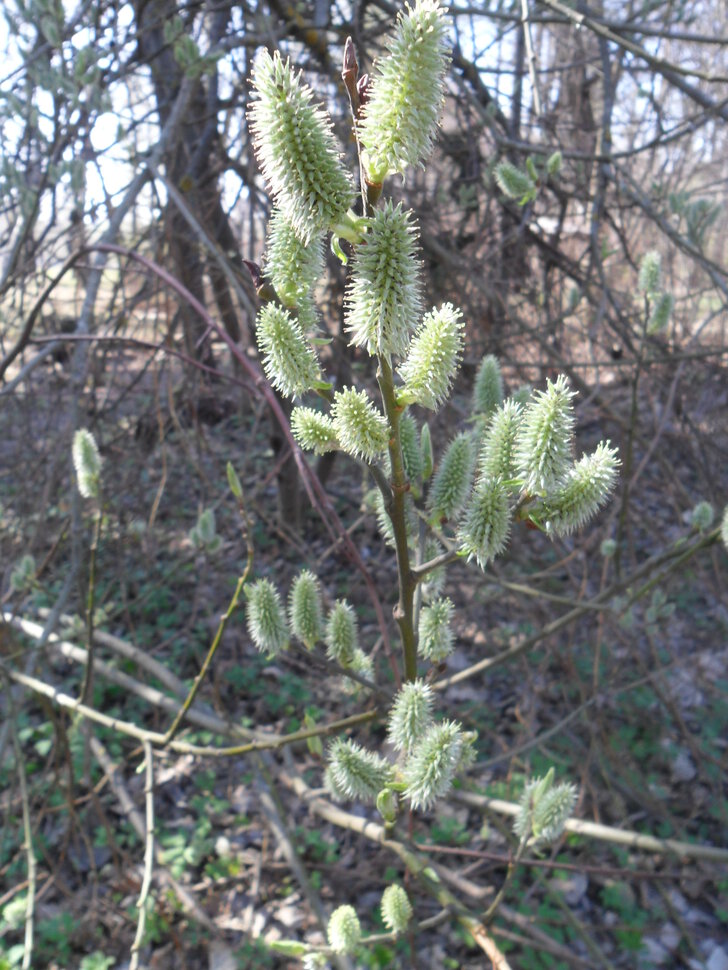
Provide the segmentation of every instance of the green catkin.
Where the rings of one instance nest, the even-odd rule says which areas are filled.
[[[659,252],[652,250],[644,254],[640,264],[638,279],[638,285],[640,292],[648,296],[658,293],[661,288],[661,257]]]
[[[409,753],[431,725],[432,721],[432,709],[434,700],[431,688],[420,679],[403,684],[395,699],[389,717],[387,738],[396,750]]]
[[[102,460],[95,440],[92,434],[86,429],[80,429],[75,432],[72,445],[72,458],[79,492],[83,498],[99,498],[100,484]]]
[[[607,500],[616,483],[617,470],[620,463],[617,457],[617,449],[610,447],[609,442],[601,442],[592,454],[584,455],[570,470],[563,485],[556,491],[551,494],[545,504],[546,529],[558,535],[568,535],[585,524]]]
[[[495,181],[503,193],[509,198],[521,201],[531,198],[535,190],[535,184],[528,174],[522,171],[505,159],[499,163],[495,170]]]
[[[288,308],[298,308],[303,304],[310,316],[308,306],[312,289],[324,271],[323,238],[313,238],[308,244],[303,244],[285,214],[278,209],[274,209],[268,224],[264,269],[273,286],[280,301]]]
[[[300,406],[293,409],[291,416],[291,430],[294,437],[303,449],[313,451],[317,454],[323,454],[332,450],[338,446],[338,441],[334,424],[330,417],[314,409]]]
[[[546,390],[535,392],[526,408],[516,436],[514,459],[519,477],[523,479],[523,487],[528,494],[543,495],[560,486],[564,481],[571,466],[571,460],[575,419],[572,404],[573,391],[569,390],[568,381],[564,375],[560,375],[555,382],[547,381]]]
[[[331,411],[332,420],[341,448],[354,457],[360,457],[367,461],[372,461],[387,449],[389,438],[389,426],[384,416],[377,410],[365,391],[358,391],[354,388],[345,388],[340,392],[336,392]]]
[[[318,579],[308,570],[302,570],[295,580],[291,589],[289,599],[289,615],[290,627],[294,635],[299,638],[310,651],[323,636],[323,621],[319,585]]]
[[[346,296],[345,328],[350,335],[352,344],[366,349],[369,354],[402,357],[407,351],[415,321],[420,318],[422,301],[421,266],[417,258],[416,225],[410,212],[387,201],[368,222],[367,235],[356,249]]]
[[[327,647],[327,657],[345,666],[352,663],[355,652],[359,648],[358,633],[358,627],[354,608],[345,600],[337,600],[327,619],[324,639]]]
[[[381,911],[384,924],[392,932],[398,935],[405,931],[413,913],[412,907],[406,891],[399,884],[392,884],[385,889],[381,901]]]
[[[313,348],[304,336],[300,323],[286,309],[269,302],[259,312],[256,325],[256,336],[264,371],[272,385],[287,397],[300,396],[313,387],[319,377],[319,367]]]
[[[405,360],[398,371],[405,385],[399,393],[400,400],[410,403],[415,403],[432,410],[437,410],[448,396],[459,365],[462,352],[464,323],[461,312],[451,304],[446,303],[438,310],[434,309],[426,316],[411,343]]]
[[[248,631],[256,647],[263,653],[274,655],[287,648],[289,641],[289,633],[279,593],[273,584],[266,579],[262,579],[246,589],[247,601],[246,611]]]
[[[496,357],[492,355],[487,355],[481,360],[473,387],[472,402],[472,410],[474,414],[489,415],[499,407],[503,401],[504,393],[503,380],[500,365]]]
[[[471,488],[474,466],[474,447],[472,436],[465,432],[457,435],[448,446],[433,481],[430,492],[429,503],[430,510],[437,519],[455,519],[463,507]]]
[[[431,153],[443,99],[445,74],[449,59],[446,52],[446,32],[445,9],[433,0],[417,0],[399,13],[394,37],[388,43],[389,53],[375,64],[368,94],[368,101],[359,129],[359,138],[364,151],[365,168],[372,183],[381,183],[390,172],[403,173],[407,167],[421,164]]]
[[[434,599],[431,604],[423,607],[420,614],[418,644],[418,654],[423,658],[435,663],[440,663],[449,656],[453,648],[453,634],[450,626],[454,610],[453,602],[448,597]]]
[[[403,773],[406,786],[404,796],[415,810],[426,810],[438,799],[444,796],[449,790],[460,762],[464,741],[460,725],[452,721],[445,721],[431,726],[414,748],[405,765]]]
[[[506,545],[509,533],[511,514],[508,492],[499,478],[486,478],[480,480],[466,508],[458,534],[459,550],[470,557],[475,558],[481,569],[485,569],[486,565],[502,552]]]
[[[312,92],[288,61],[283,61],[277,51],[272,57],[264,50],[256,59],[253,72],[253,90],[256,97],[248,110],[256,154],[265,181],[279,208],[304,244],[337,224],[345,215],[353,199],[353,183],[342,163],[329,117],[323,109],[314,104]]]
[[[422,477],[423,464],[419,441],[419,433],[414,418],[408,414],[403,414],[399,421],[400,441],[405,472],[408,479],[416,488]]]
[[[379,792],[393,779],[393,767],[389,762],[375,753],[366,750],[353,741],[338,738],[330,744],[328,755],[329,759],[329,769],[335,790],[347,798],[357,798],[366,802],[374,802]]]
[[[523,411],[522,406],[513,400],[508,398],[492,415],[483,438],[478,464],[478,474],[483,477],[500,478],[510,480],[516,473],[514,465],[514,449],[516,437],[521,422]]]
[[[358,917],[353,907],[349,905],[342,905],[333,912],[328,923],[327,933],[329,944],[334,952],[341,955],[350,955],[354,953],[361,940],[361,929]]]

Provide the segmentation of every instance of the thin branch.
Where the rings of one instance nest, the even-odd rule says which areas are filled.
[[[129,970],[138,970],[139,953],[144,937],[146,922],[146,904],[152,882],[155,846],[154,833],[154,781],[153,754],[151,746],[148,741],[143,741],[145,771],[145,846],[143,879],[137,904],[138,912],[138,920],[136,934],[132,945]]]

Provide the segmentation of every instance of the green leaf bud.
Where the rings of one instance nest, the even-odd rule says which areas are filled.
[[[313,387],[319,377],[319,367],[314,351],[304,335],[299,322],[286,310],[273,303],[268,303],[262,307],[258,315],[256,326],[257,344],[262,357],[263,368],[272,385],[287,397],[300,396]]]
[[[498,186],[508,198],[517,199],[522,204],[531,200],[535,197],[536,187],[534,181],[524,172],[505,159],[499,163],[495,170],[495,179]]]
[[[691,525],[695,528],[701,531],[707,531],[712,526],[715,516],[715,512],[711,503],[707,501],[700,501],[692,510],[690,516]]]
[[[571,400],[575,393],[569,389],[567,377],[560,375],[554,383],[548,380],[546,390],[534,392],[531,402],[527,406],[517,434],[515,446],[515,462],[519,477],[523,479],[525,492],[532,494],[543,494],[562,485],[571,465],[572,446],[575,420]]]
[[[387,739],[397,751],[409,753],[431,725],[432,719],[433,696],[431,688],[420,679],[403,684],[397,695],[389,715]]]
[[[292,410],[291,417],[291,430],[294,437],[303,449],[313,451],[317,454],[323,454],[336,448],[338,444],[335,427],[331,418],[321,412],[311,408],[298,406]]]
[[[15,593],[26,593],[33,589],[36,581],[37,568],[35,559],[32,554],[24,554],[12,570],[9,581],[10,589]]]
[[[450,788],[459,764],[463,743],[461,727],[457,722],[445,721],[438,724],[432,725],[413,750],[404,768],[404,779],[406,784],[405,797],[410,801],[412,808],[426,810],[439,798],[445,795]]]
[[[651,335],[658,334],[667,327],[672,314],[674,302],[673,297],[670,293],[663,292],[658,295],[653,306],[647,326],[647,333]]]
[[[617,471],[620,462],[617,457],[617,449],[609,447],[609,442],[601,442],[592,454],[584,455],[571,469],[562,487],[550,494],[546,503],[547,530],[558,535],[568,535],[586,523],[607,500],[616,483]]]
[[[420,614],[419,625],[418,652],[420,656],[434,663],[440,663],[452,652],[454,639],[450,625],[454,609],[452,601],[447,597],[435,599],[429,606],[423,606]]]
[[[413,913],[412,907],[406,891],[399,884],[392,884],[385,889],[381,901],[381,911],[383,921],[390,931],[399,935],[405,931]]]
[[[79,429],[74,434],[72,446],[72,458],[79,492],[83,498],[99,498],[102,460],[95,440],[92,434],[86,429]]]
[[[461,312],[450,303],[446,303],[438,310],[434,309],[424,317],[421,325],[411,343],[405,360],[398,371],[405,385],[400,394],[400,398],[408,402],[414,402],[435,411],[448,396],[462,353],[464,323]]]
[[[275,952],[292,957],[301,957],[307,952],[307,945],[299,941],[289,940],[270,940],[267,945]]]
[[[344,794],[346,798],[372,802],[376,799],[378,793],[393,780],[393,767],[389,762],[375,753],[364,749],[354,741],[336,738],[329,747],[329,768],[335,790]]]
[[[431,152],[443,100],[444,80],[447,67],[445,10],[434,0],[416,0],[413,6],[408,5],[399,15],[394,38],[388,42],[389,54],[376,63],[359,134],[369,179],[374,183],[381,183],[389,172],[404,172],[408,165],[419,165]]]
[[[523,411],[522,406],[512,399],[507,399],[493,414],[487,428],[479,456],[478,471],[480,476],[494,478],[499,477],[505,480],[512,478],[515,473],[514,462],[514,449],[516,437],[521,422]]]
[[[327,933],[329,944],[335,953],[342,955],[350,955],[354,953],[361,940],[361,926],[356,912],[351,905],[342,905],[333,912],[329,920]]]
[[[434,458],[429,425],[425,422],[422,426],[420,434],[420,449],[422,457],[422,478],[423,482],[428,481],[432,474],[434,467]]]
[[[274,209],[269,222],[265,261],[265,270],[281,302],[288,308],[298,307],[308,299],[312,289],[324,271],[323,241],[321,237],[314,238],[308,243],[303,243],[284,213],[278,209]]]
[[[260,579],[254,584],[246,588],[247,603],[246,610],[248,631],[257,648],[262,652],[274,655],[288,647],[289,633],[279,593],[271,582],[265,579]]]
[[[501,553],[505,547],[509,533],[511,512],[508,492],[499,478],[485,478],[479,482],[471,499],[468,504],[458,535],[458,542],[460,550],[476,560],[481,569],[485,569],[487,563]]]
[[[489,415],[501,405],[504,393],[502,373],[498,359],[493,355],[485,355],[480,363],[473,388],[472,403],[472,409],[475,414]]]
[[[345,388],[340,392],[336,392],[331,411],[334,427],[342,449],[355,457],[360,456],[367,461],[372,461],[388,448],[389,436],[389,427],[385,417],[377,410],[364,391],[359,392],[354,388]]]
[[[519,802],[520,810],[514,821],[514,830],[520,839],[533,838],[535,844],[542,845],[551,843],[560,837],[576,802],[577,788],[569,783],[553,784],[554,772],[552,767],[544,778],[531,780],[526,786]]]
[[[641,293],[649,296],[658,293],[661,287],[661,254],[653,249],[644,254],[639,267],[638,286]]]
[[[345,666],[351,663],[355,650],[359,647],[357,621],[354,609],[346,600],[337,600],[327,619],[326,628],[324,639],[327,646],[327,656]]]
[[[432,484],[429,497],[429,506],[432,513],[438,518],[455,519],[461,510],[471,489],[474,466],[474,445],[470,433],[460,433],[448,445]]]
[[[277,52],[271,57],[265,50],[256,58],[253,75],[253,88],[257,98],[248,110],[256,154],[266,185],[302,242],[307,243],[318,234],[331,228],[345,215],[353,196],[352,182],[342,163],[333,133],[331,121],[325,111],[314,104],[312,92],[287,61],[283,62]]]
[[[400,441],[405,472],[410,483],[416,488],[422,477],[422,456],[420,448],[418,429],[414,418],[408,414],[402,414],[399,423]]]
[[[323,621],[319,585],[318,579],[309,570],[303,569],[296,578],[291,589],[289,597],[289,617],[291,630],[304,644],[310,650],[323,637]]]
[[[226,470],[227,480],[231,491],[234,497],[239,500],[242,499],[243,494],[242,485],[235,469],[231,462],[227,461]]]
[[[560,151],[556,151],[549,156],[546,162],[546,170],[549,177],[554,178],[559,174],[562,166],[562,154]]]
[[[390,788],[385,788],[377,794],[376,804],[377,810],[386,824],[391,825],[395,823],[399,810],[399,801],[397,796]]]
[[[344,327],[351,335],[351,344],[365,348],[369,354],[402,357],[407,352],[414,323],[420,317],[422,304],[420,272],[420,263],[416,256],[416,226],[412,218],[412,213],[387,201],[368,222],[368,232],[362,243],[356,248],[351,277],[347,290],[347,304]]]

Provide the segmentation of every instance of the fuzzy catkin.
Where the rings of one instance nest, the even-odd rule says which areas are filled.
[[[359,129],[359,136],[364,152],[365,165],[371,182],[381,183],[389,172],[403,173],[408,166],[420,164],[431,152],[443,100],[444,80],[449,60],[446,50],[446,33],[445,10],[434,0],[417,0],[412,6],[408,5],[399,15],[394,37],[388,42],[389,53],[375,64],[366,107]]]
[[[435,309],[426,315],[410,345],[406,358],[398,371],[405,385],[399,395],[402,400],[420,405],[436,411],[448,396],[459,365],[462,352],[464,323],[461,312],[450,303],[446,303],[439,309]]]
[[[365,238],[356,249],[346,296],[345,330],[350,333],[352,345],[365,348],[370,355],[403,356],[409,344],[412,330],[421,313],[422,293],[420,262],[417,258],[416,227],[410,212],[387,201],[368,222],[368,230]]]
[[[264,50],[256,59],[253,74],[253,89],[257,97],[251,104],[249,116],[257,158],[268,189],[303,243],[307,245],[316,235],[333,227],[345,214],[353,198],[353,183],[342,163],[330,120],[322,108],[314,104],[311,89],[303,82],[301,74],[294,71],[289,60],[283,61],[277,51],[273,57]]]
[[[299,322],[285,309],[269,302],[260,309],[256,325],[256,336],[264,370],[271,384],[287,397],[300,396],[312,387],[319,378],[319,368],[314,350],[305,337]]]

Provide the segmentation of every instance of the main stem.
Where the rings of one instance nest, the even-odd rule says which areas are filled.
[[[399,599],[394,611],[394,617],[399,627],[404,661],[404,679],[412,682],[417,676],[416,636],[414,626],[414,601],[416,581],[411,569],[406,522],[406,497],[410,487],[405,473],[400,440],[400,420],[402,409],[397,403],[391,364],[386,357],[380,355],[377,376],[385,412],[390,428],[389,452],[391,465],[391,481],[390,494],[386,497],[387,509],[393,526],[398,574]]]

